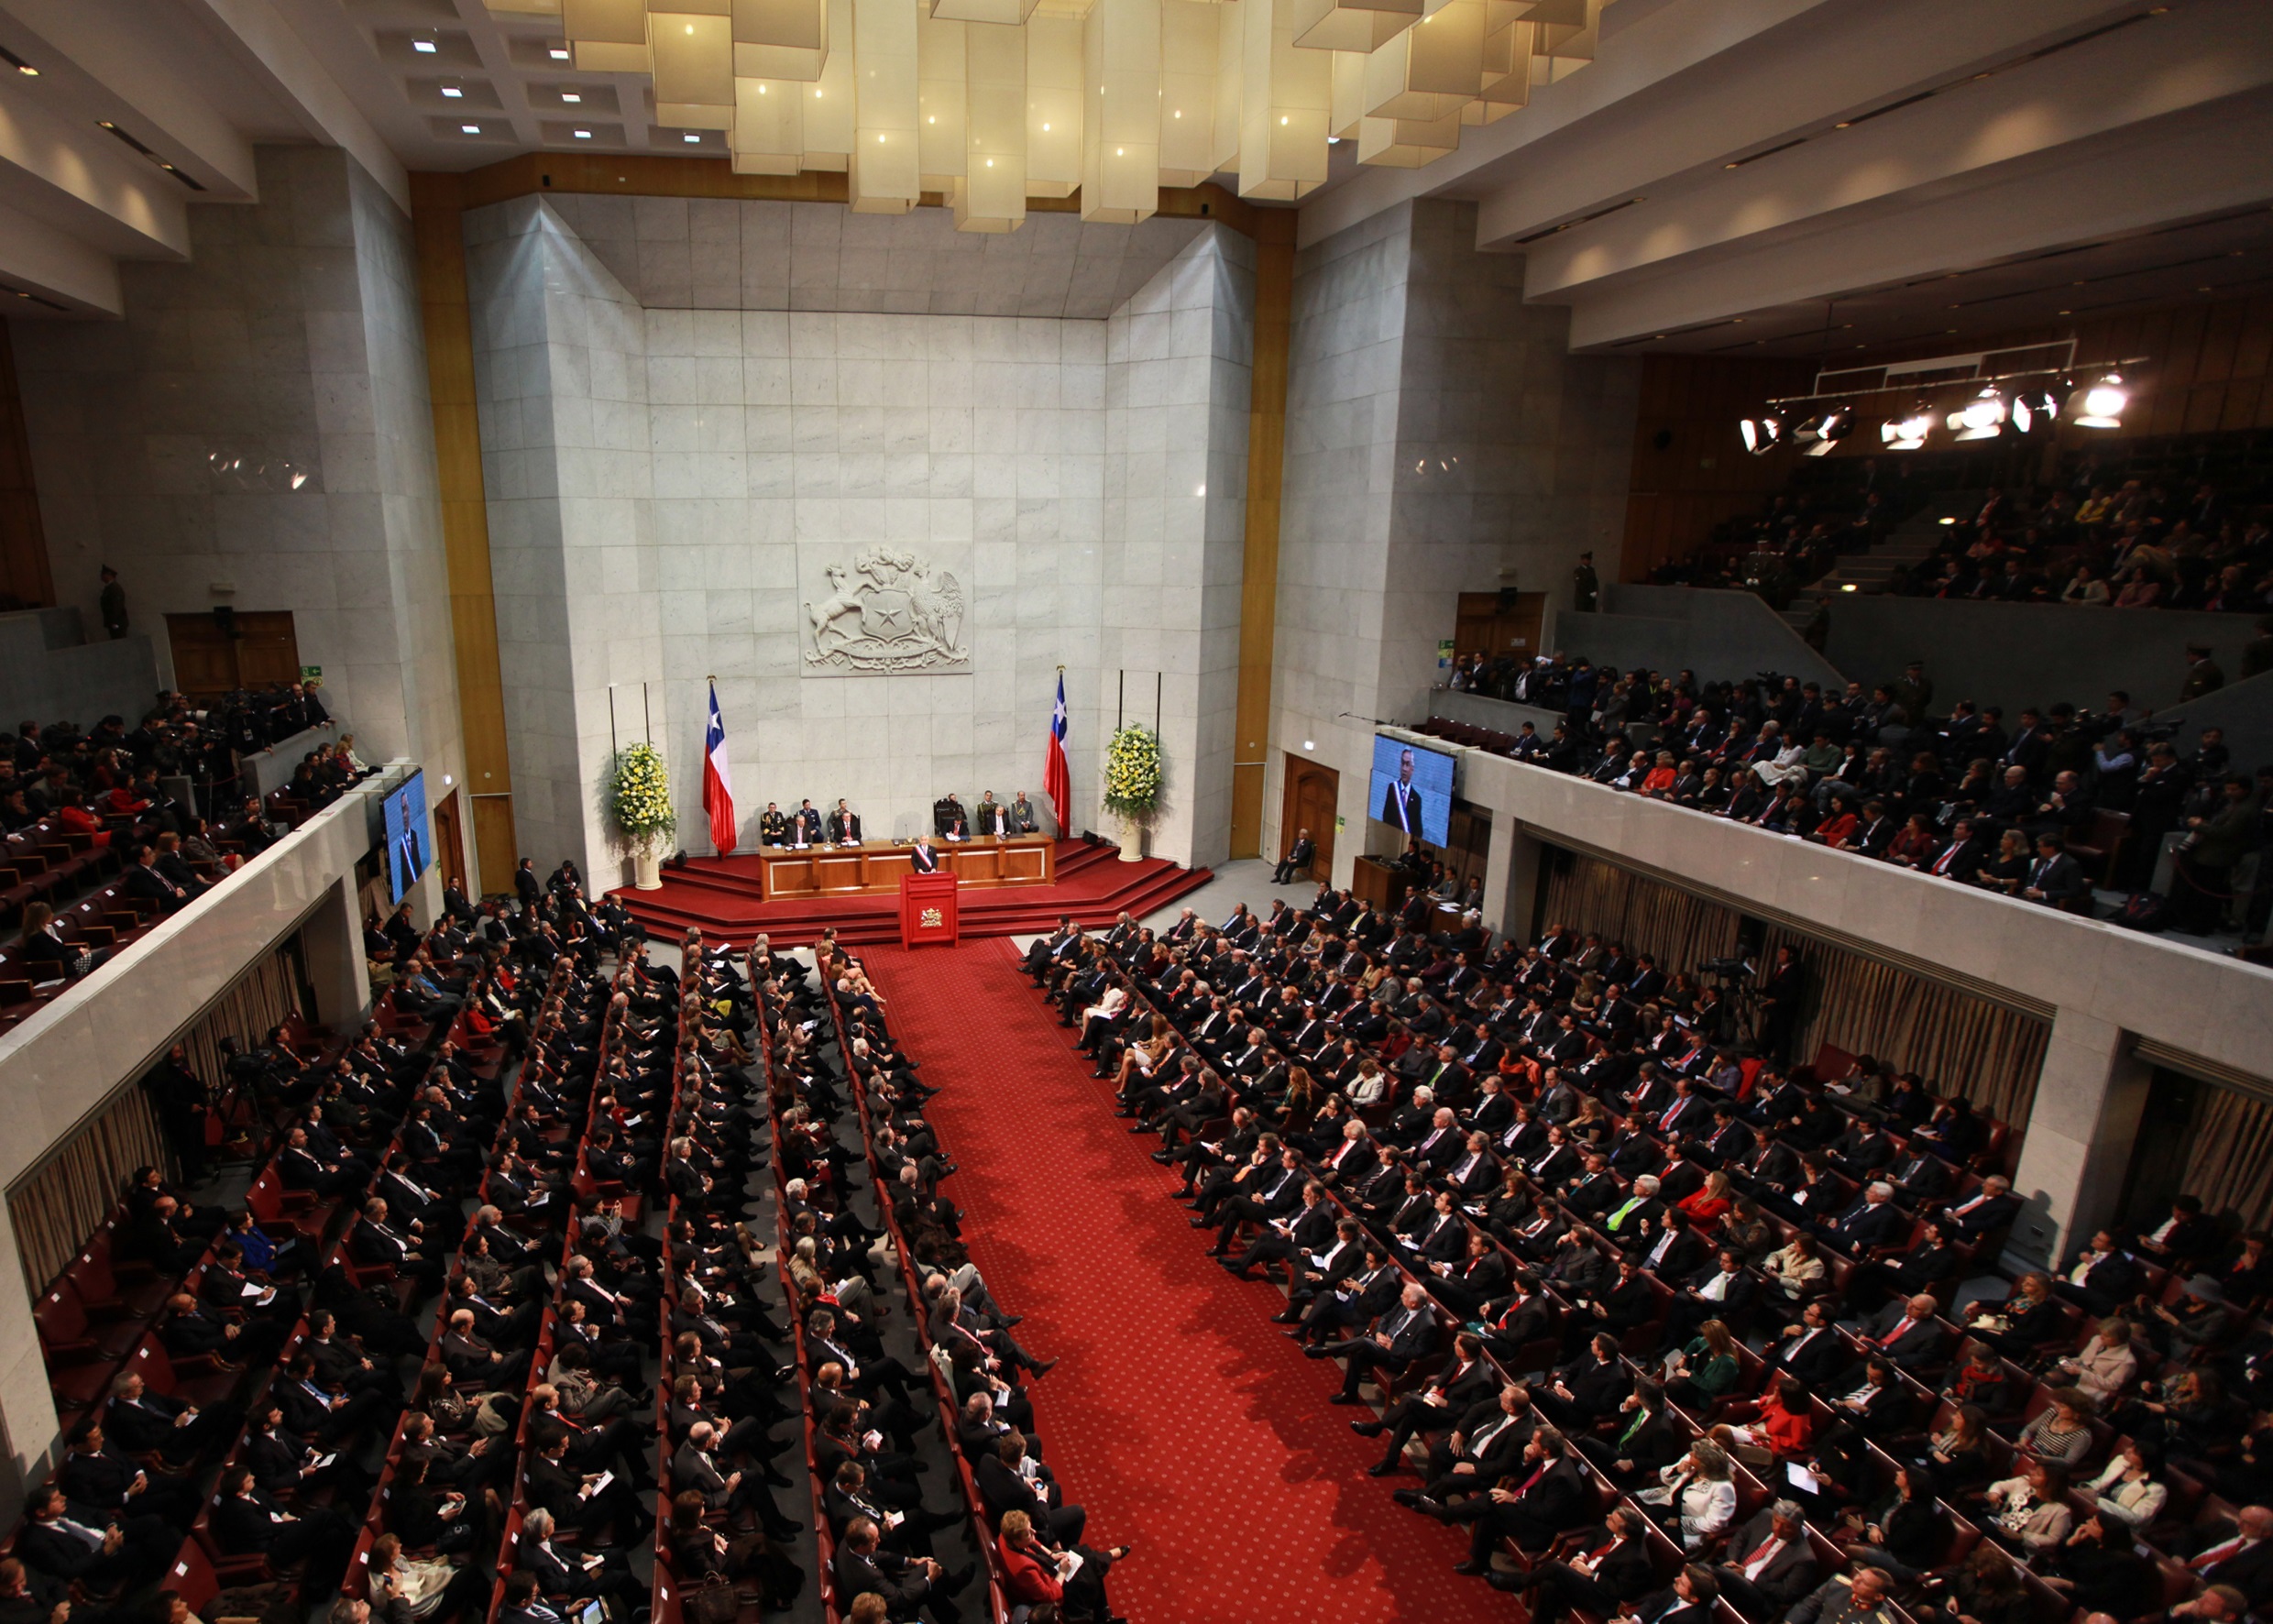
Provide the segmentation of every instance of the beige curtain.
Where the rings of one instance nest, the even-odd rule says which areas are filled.
[[[1736,950],[1740,916],[1734,911],[1598,859],[1572,853],[1567,868],[1550,869],[1544,920],[1624,944],[1631,953],[1650,955],[1665,972],[1691,971],[1707,960],[1729,957]]]
[[[102,1114],[84,1125],[37,1171],[8,1192],[8,1205],[27,1281],[41,1291],[71,1263],[83,1243],[119,1204],[127,1180],[139,1166],[164,1164],[163,1145],[154,1111],[139,1087],[127,1086]]]
[[[2213,1086],[2203,1094],[2181,1189],[2202,1199],[2206,1212],[2215,1213],[2233,1209],[2246,1228],[2261,1228],[2273,1219],[2273,1103],[2227,1088]]]
[[[156,1114],[137,1077],[124,1082],[97,1114],[69,1137],[39,1168],[9,1189],[7,1200],[27,1280],[44,1288],[72,1258],[90,1234],[114,1210],[132,1172],[144,1164],[172,1169]],[[204,1011],[181,1037],[189,1068],[218,1095],[225,1067],[218,1046],[225,1037],[248,1045],[303,1009],[296,938],[253,967]]]
[[[1766,957],[1779,945],[1791,946],[1806,968],[1811,992],[1792,1050],[1796,1059],[1807,1059],[1825,1043],[1883,1061],[1898,1071],[1916,1071],[1937,1092],[1965,1095],[1980,1112],[2018,1127],[2026,1124],[2049,1033],[2049,1023],[1782,928],[1771,927],[1762,946]]]

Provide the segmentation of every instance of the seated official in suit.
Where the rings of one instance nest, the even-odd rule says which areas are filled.
[[[1637,1509],[1623,1505],[1612,1509],[1603,1522],[1563,1559],[1536,1564],[1522,1575],[1493,1572],[1487,1577],[1494,1588],[1524,1597],[1532,1624],[1555,1624],[1565,1613],[1578,1608],[1608,1618],[1627,1609],[1648,1591],[1655,1577],[1647,1545],[1648,1526]]]
[[[1274,868],[1273,884],[1287,884],[1291,880],[1307,874],[1316,851],[1315,842],[1308,828],[1300,828],[1295,840]]]
[[[829,843],[845,845],[860,843],[862,838],[861,817],[850,809],[846,799],[840,798],[824,822]]]

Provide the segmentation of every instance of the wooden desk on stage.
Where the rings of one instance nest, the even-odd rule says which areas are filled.
[[[856,847],[763,848],[758,850],[765,901],[830,895],[897,893],[901,877],[909,872],[911,846],[873,841]],[[984,838],[956,844],[935,840],[932,849],[942,858],[942,872],[954,874],[965,887],[981,888],[1052,883],[1055,839],[1044,834],[999,839]]]

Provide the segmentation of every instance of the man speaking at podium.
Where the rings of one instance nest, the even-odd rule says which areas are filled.
[[[1415,769],[1414,752],[1408,748],[1401,752],[1398,780],[1386,789],[1380,818],[1410,835],[1420,836],[1422,827],[1421,793],[1412,782]]]
[[[939,869],[939,858],[931,844],[931,838],[928,834],[919,835],[916,845],[911,851],[911,872],[920,874],[937,872]]]

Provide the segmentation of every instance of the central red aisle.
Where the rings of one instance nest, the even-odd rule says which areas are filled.
[[[949,949],[862,948],[858,953],[886,1000],[891,1027],[939,1093],[928,1112],[960,1171],[945,1188],[963,1211],[972,1256],[1005,1308],[1027,1316],[1016,1334],[1038,1355],[1064,1361],[1037,1389],[1038,1423],[1052,1466],[1090,1516],[1088,1542],[1140,1547],[1112,1578],[1114,1608],[1141,1624],[1366,1624],[1521,1619],[1518,1603],[1450,1570],[1466,1553],[1466,1536],[1395,1506],[1389,1491],[1419,1478],[1368,1479],[1380,1445],[1352,1434],[1346,1422],[1371,1411],[1327,1404],[1341,1377],[1338,1363],[1306,1360],[1268,1319],[1284,1300],[1266,1286],[1235,1282],[1204,1254],[1209,1236],[1190,1228],[1169,1171],[1147,1158],[1158,1138],[1126,1134],[1108,1093],[1016,967],[1014,944],[995,938]]]

